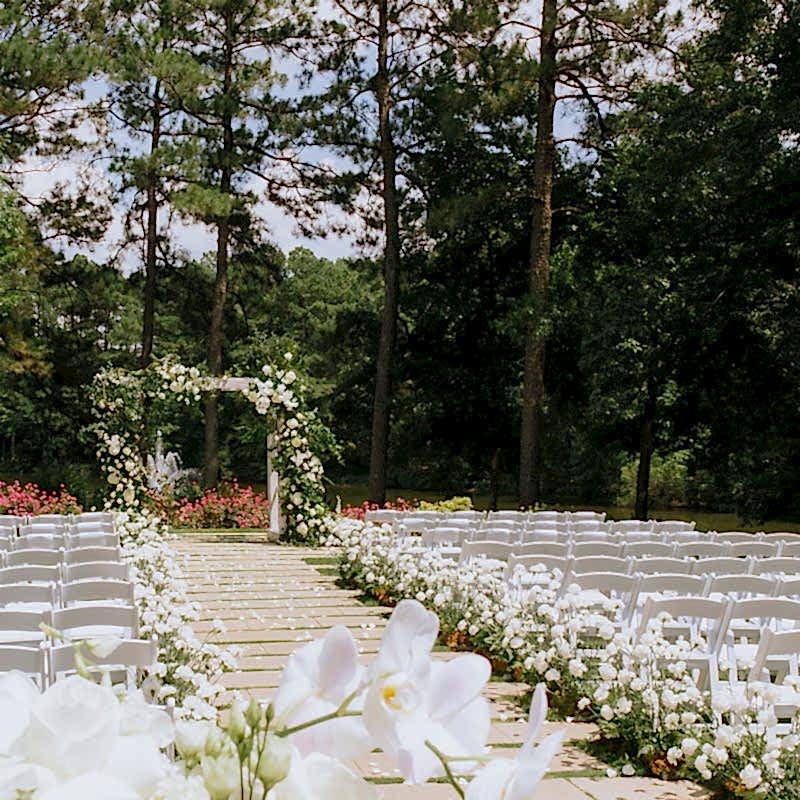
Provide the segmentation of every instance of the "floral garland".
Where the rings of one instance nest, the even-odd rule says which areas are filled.
[[[139,453],[146,433],[146,411],[167,400],[188,405],[199,402],[204,392],[220,390],[227,379],[203,375],[198,369],[166,359],[153,362],[147,369],[134,373],[118,369],[101,372],[95,377],[92,388],[95,422],[92,427],[98,442],[97,457],[108,488],[106,507],[112,510],[131,512],[143,510],[147,490],[147,473]],[[285,538],[293,542],[318,543],[327,533],[325,498],[322,463],[315,451],[323,442],[329,446],[330,435],[313,410],[305,408],[303,394],[295,372],[287,366],[293,355],[286,353],[287,367],[267,365],[263,367],[264,380],[249,378],[239,391],[252,402],[257,414],[269,417],[273,433],[275,470],[280,474],[285,496]]]

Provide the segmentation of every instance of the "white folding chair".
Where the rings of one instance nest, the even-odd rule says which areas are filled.
[[[577,521],[570,520],[569,527],[573,533],[589,533],[608,534],[608,531],[604,523],[595,520]]]
[[[772,693],[776,695],[776,701],[772,707],[779,722],[784,719],[790,723],[797,715],[800,705],[800,695],[795,687],[800,685],[800,672],[797,667],[800,651],[800,630],[778,631],[765,629],[761,636],[747,680],[751,684],[770,684]],[[789,725],[783,724],[776,726],[774,733],[788,733]],[[731,688],[731,693],[735,695],[744,690],[734,684]],[[733,680],[734,670],[730,674]]]
[[[389,509],[375,509],[366,512],[364,517],[366,521],[377,523],[392,523],[400,516],[401,512]]]
[[[750,543],[748,542],[763,541],[759,534],[750,533],[738,531],[726,531],[724,532],[715,532],[713,535],[713,540],[718,541],[727,542],[731,544]]]
[[[763,537],[765,541],[781,541],[787,543],[796,543],[800,542],[800,533],[794,532],[774,532],[770,533],[765,533]]]
[[[551,523],[567,523],[567,517],[564,512],[554,511],[534,511],[528,513],[528,520],[536,524],[542,522]]]
[[[726,574],[712,576],[708,589],[708,596],[714,599],[744,599],[750,597],[771,596],[775,594],[778,584],[769,578],[764,576]]]
[[[513,529],[489,528],[471,532],[470,539],[474,541],[486,541],[501,542],[509,544],[515,544],[521,541],[521,533]]]
[[[599,572],[588,572],[577,574],[570,572],[565,578],[562,587],[562,594],[566,593],[574,584],[580,588],[582,602],[587,603],[589,608],[596,608],[605,610],[610,602],[618,605],[618,611],[615,618],[611,620],[616,629],[623,628],[636,601],[640,577],[636,576],[617,573]]]
[[[122,581],[97,579],[66,583],[61,586],[61,596],[62,602],[65,607],[81,603],[101,603],[114,600],[132,606],[134,599],[134,587],[132,583]]]
[[[573,557],[570,566],[571,574],[578,575],[582,573],[597,572],[604,572],[622,574],[630,574],[633,562],[629,559],[599,555],[601,556]]]
[[[65,537],[62,534],[32,533],[17,536],[13,541],[14,549],[50,549],[58,551],[64,548],[66,543]]]
[[[44,640],[44,635],[40,627],[42,623],[51,624],[51,609],[31,610],[0,608],[0,645],[12,645],[18,647],[38,647]]]
[[[94,511],[92,512],[82,512],[79,514],[71,516],[70,521],[74,524],[93,522],[103,522],[114,523],[115,519],[115,515],[114,512],[101,511]]]
[[[5,608],[36,610],[49,610],[57,604],[56,583],[44,584],[33,584],[25,583],[19,584],[0,585],[0,607]]]
[[[8,567],[27,565],[48,566],[58,566],[62,561],[63,551],[51,549],[32,549],[19,549],[11,551],[6,554],[5,562]]]
[[[795,542],[791,541],[784,541],[779,543],[781,547],[780,554],[783,557],[791,557],[796,558],[800,557],[800,541]],[[771,540],[767,540],[769,543]]]
[[[406,518],[399,518],[392,520],[371,520],[377,524],[386,524],[390,522],[396,532],[408,534],[415,533],[420,533],[430,529],[441,523],[437,523],[437,520],[430,518],[426,518],[415,516]]]
[[[43,647],[23,647],[4,645],[0,647],[0,672],[20,671],[36,681],[42,691],[47,685],[47,677],[45,651]]]
[[[491,541],[476,540],[464,542],[462,546],[460,557],[460,562],[465,562],[473,558],[483,558],[500,562],[506,562],[512,553],[512,546],[506,543],[497,541]]]
[[[629,618],[631,627],[635,627],[636,620],[647,600],[683,596],[693,596],[702,597],[707,595],[709,580],[708,576],[693,576],[682,574],[654,574],[652,575],[639,575],[639,580],[636,601],[636,605],[630,609]]]
[[[43,514],[39,515],[30,516],[28,520],[28,524],[37,526],[44,525],[49,525],[61,527],[67,525],[70,521],[70,516],[62,514]]]
[[[674,546],[663,542],[649,541],[627,543],[624,548],[623,554],[628,557],[640,558],[649,557],[672,557],[674,553]]]
[[[630,520],[611,521],[611,532],[623,534],[632,533],[653,533],[653,521]]]
[[[505,573],[506,580],[510,580],[515,574],[518,568],[522,568],[528,573],[522,583],[534,582],[537,574],[557,573],[566,574],[570,565],[570,559],[556,556],[540,555],[533,555],[519,556],[511,554],[508,559],[508,563]]]
[[[157,661],[157,647],[154,641],[131,639],[121,639],[119,644],[111,654],[104,657],[92,656],[88,666],[91,671],[109,672],[112,677],[112,683],[124,682],[131,688],[139,683],[138,678],[142,671],[150,668]],[[49,663],[50,681],[54,682],[60,677],[75,672],[75,647],[71,644],[52,647],[49,654]]]
[[[670,520],[666,520],[664,521],[656,521],[653,528],[654,532],[668,535],[675,533],[687,531],[694,531],[696,523],[692,521]]]
[[[800,559],[788,557],[775,557],[773,558],[767,558],[755,559],[753,562],[752,574],[761,575],[800,575]]]
[[[664,541],[663,537],[648,530],[626,530],[615,532],[620,536],[618,537],[626,543],[655,542],[662,542]]]
[[[691,574],[706,575],[750,575],[753,567],[753,561],[749,559],[729,557],[712,557],[710,558],[700,558],[691,562]]]
[[[522,532],[520,540],[522,543],[545,542],[566,542],[569,538],[567,533],[563,531],[559,531],[553,528],[538,528],[534,529],[527,529]]]
[[[121,556],[119,547],[84,547],[71,549],[64,552],[64,563],[69,565],[92,561],[113,562],[118,562]]]
[[[645,557],[636,559],[633,566],[633,572],[645,575],[672,574],[689,574],[692,564],[688,559],[683,559],[672,557]]]
[[[38,535],[52,535],[50,536],[62,535],[67,531],[67,525],[65,522],[57,523],[44,523],[42,524],[33,522],[20,526],[19,531],[19,536]]]
[[[583,531],[573,532],[571,536],[573,543],[600,542],[612,543],[618,546],[624,543],[624,539],[617,535],[613,535],[604,530],[595,530],[593,531]]]
[[[65,634],[68,639],[74,641],[82,639],[110,636],[129,639],[138,639],[138,613],[135,607],[110,604],[105,605],[75,606],[68,608],[54,610],[52,617],[52,627]]]
[[[513,547],[513,553],[517,556],[535,556],[540,555],[555,556],[564,559],[569,556],[570,547],[567,543],[557,542],[531,542],[533,543],[518,544]]]
[[[526,520],[526,513],[516,510],[502,510],[500,511],[489,511],[485,518],[486,522],[494,522],[496,521],[511,522],[518,524],[523,524]]]
[[[89,561],[75,564],[67,564],[62,567],[63,579],[65,583],[89,580],[108,580],[129,582],[131,577],[130,566],[121,562]]]
[[[703,542],[689,542],[676,544],[674,555],[679,558],[696,558],[700,557],[705,558],[717,558],[727,556],[729,548],[728,543],[720,542],[705,541]]]
[[[606,517],[606,512],[586,511],[574,511],[572,512],[567,512],[568,521],[573,524],[595,523],[604,524]]]
[[[775,597],[800,598],[800,577],[792,577],[788,578],[778,578],[775,593]],[[774,578],[766,575],[765,579],[774,582]]]
[[[13,566],[0,569],[0,584],[29,583],[37,583],[44,584],[57,583],[60,579],[60,570],[58,566],[47,566],[26,565],[22,566]]]
[[[748,542],[730,543],[728,555],[741,558],[748,557],[764,558],[775,557],[783,554],[780,550],[781,543],[777,542],[760,541],[755,540]]]
[[[590,541],[581,541],[573,543],[571,554],[573,558],[580,558],[594,556],[606,556],[619,558],[624,546],[614,542]]]
[[[118,548],[120,544],[119,534],[101,533],[96,533],[87,533],[69,534],[66,538],[66,549],[72,549],[88,547],[109,547]]]

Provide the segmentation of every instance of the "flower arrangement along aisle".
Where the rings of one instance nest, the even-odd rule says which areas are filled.
[[[448,661],[433,661],[430,654],[438,633],[438,618],[415,601],[400,602],[389,622],[376,659],[368,669],[360,665],[356,643],[345,627],[334,628],[322,639],[303,647],[290,658],[273,704],[233,702],[226,727],[199,721],[172,722],[166,712],[145,702],[140,692],[130,692],[120,699],[110,687],[77,675],[58,682],[42,693],[19,672],[0,675],[0,744],[3,754],[0,766],[0,797],[42,800],[240,800],[244,798],[279,800],[370,800],[379,796],[379,788],[353,773],[344,763],[380,747],[393,759],[406,781],[417,784],[438,776],[450,782],[458,796],[471,800],[529,799],[561,743],[561,734],[553,734],[537,746],[533,742],[546,716],[547,704],[543,686],[535,691],[528,734],[515,758],[490,759],[485,749],[490,725],[488,701],[480,694],[491,672],[487,660],[471,653]],[[173,762],[162,752],[173,742],[178,756]],[[474,772],[474,779],[463,789],[460,775]]]
[[[705,641],[670,640],[663,634],[667,617],[654,619],[640,637],[621,624],[623,601],[583,591],[575,584],[564,587],[563,574],[542,570],[532,573],[520,567],[507,579],[497,561],[475,558],[462,564],[445,557],[435,548],[419,548],[419,537],[398,537],[390,528],[343,517],[335,522],[328,544],[340,547],[340,572],[346,583],[390,606],[411,597],[435,610],[441,620],[443,640],[456,647],[486,653],[498,670],[535,686],[543,681],[557,713],[597,722],[603,754],[626,775],[648,773],[664,778],[686,778],[706,784],[726,798],[763,798],[773,800],[800,798],[800,766],[796,757],[800,739],[800,720],[778,725],[778,711],[788,703],[800,708],[800,688],[790,674],[783,686],[756,682],[712,695],[701,689],[690,667],[693,655],[707,647]]]

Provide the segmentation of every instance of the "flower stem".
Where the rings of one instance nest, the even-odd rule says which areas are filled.
[[[462,788],[457,782],[449,764],[449,760],[433,743],[428,740],[426,740],[425,744],[436,756],[442,764],[447,780],[453,787],[461,799],[464,800],[465,796],[464,790]]]
[[[350,704],[357,695],[357,691],[347,696],[336,710],[327,714],[299,724],[292,727],[277,731],[275,735],[285,737],[298,732],[322,723],[340,718],[349,717],[361,716],[361,711],[347,711]]]

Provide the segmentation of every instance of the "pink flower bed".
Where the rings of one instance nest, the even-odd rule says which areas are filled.
[[[0,481],[0,514],[9,515],[67,514],[78,513],[82,510],[75,497],[70,494],[62,484],[58,492],[48,492],[36,484],[32,483],[21,484],[18,480],[11,483]]]
[[[269,528],[270,503],[263,494],[258,493],[250,486],[241,486],[235,481],[221,483],[216,489],[207,490],[197,499],[186,498],[175,501],[173,507],[168,515],[172,524],[181,527],[204,528]]]
[[[388,501],[381,505],[366,501],[358,506],[348,505],[341,508],[341,516],[347,517],[360,520],[364,520],[366,512],[371,511],[385,509],[400,511],[410,511],[416,508],[415,500],[410,502],[402,498],[398,497],[394,502]]]

